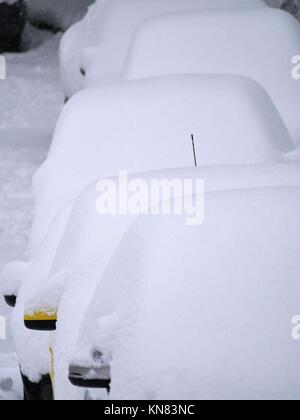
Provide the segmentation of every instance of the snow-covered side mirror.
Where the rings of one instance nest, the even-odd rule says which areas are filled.
[[[4,299],[7,305],[14,308],[16,305],[18,293],[21,286],[26,276],[28,268],[28,264],[23,262],[13,262],[6,266],[3,272],[1,282],[1,293],[4,297]]]
[[[65,289],[60,281],[60,277],[53,276],[48,279],[49,285],[48,283],[36,294],[25,302],[24,321],[26,328],[35,331],[55,331],[56,329],[57,316],[61,294],[62,295]]]
[[[55,311],[49,310],[50,311],[29,312],[25,313],[24,318],[24,323],[26,328],[30,330],[37,331],[55,331],[56,329],[57,318],[57,314]]]
[[[110,386],[111,382],[110,373],[110,368],[106,366],[98,369],[94,369],[89,367],[84,367],[80,366],[70,365],[69,370],[69,379],[72,385],[83,388],[101,389],[105,389],[110,393]]]

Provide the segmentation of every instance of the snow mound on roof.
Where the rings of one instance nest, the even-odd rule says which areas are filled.
[[[300,141],[300,126],[298,112],[300,108],[300,84],[295,82],[291,76],[291,59],[300,49],[300,26],[296,19],[285,12],[269,8],[264,9],[234,10],[221,10],[186,13],[167,15],[151,19],[141,25],[136,34],[129,53],[126,74],[129,79],[143,78],[177,73],[184,74],[197,73],[236,74],[252,78],[261,84],[271,96],[290,132],[295,141]]]
[[[191,137],[194,133],[199,165],[269,163],[285,159],[283,152],[293,148],[292,142],[277,112],[269,98],[259,86],[250,80],[243,78],[216,76],[176,77],[115,84],[80,93],[66,107],[59,121],[48,158],[38,173],[34,181],[36,201],[35,215],[31,239],[31,246],[34,250],[44,237],[54,217],[67,202],[75,198],[88,184],[101,177],[117,175],[122,169],[132,173],[171,168],[194,166],[194,162]]]
[[[98,83],[101,79],[114,77],[120,75],[133,33],[144,19],[166,13],[181,11],[240,7],[267,7],[262,0],[100,0],[93,5],[83,20],[75,25],[65,34],[61,44],[60,54],[62,78],[66,96],[70,97],[76,92],[87,85]],[[84,68],[85,76],[79,71]]]
[[[101,316],[96,324],[89,311],[87,319],[94,327],[89,350],[73,360],[77,363],[91,361],[91,353],[96,349],[103,352],[105,361],[111,363],[112,385],[110,399],[177,399],[299,399],[299,344],[291,339],[292,319],[299,311],[300,286],[299,282],[300,218],[300,187],[265,189],[210,194],[206,196],[206,217],[203,226],[191,229],[178,217],[166,217],[140,218],[124,238],[99,286],[95,302]]]

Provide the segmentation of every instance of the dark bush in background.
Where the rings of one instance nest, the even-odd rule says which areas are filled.
[[[76,21],[82,18],[87,11],[88,6],[96,0],[24,0],[27,7],[27,15],[30,22],[36,26],[56,31],[60,30],[64,31]]]
[[[25,5],[23,0],[9,1],[5,0],[0,2],[0,53],[7,52],[11,52],[20,51],[21,43],[21,39],[23,31],[25,24]]]

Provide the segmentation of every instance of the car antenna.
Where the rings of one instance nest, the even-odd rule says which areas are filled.
[[[191,134],[192,146],[193,148],[194,162],[196,168],[198,167],[197,160],[196,150],[195,145],[194,136],[195,135]]]

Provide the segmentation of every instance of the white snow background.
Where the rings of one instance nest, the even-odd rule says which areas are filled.
[[[7,80],[0,80],[0,273],[5,264],[12,260],[20,258],[25,250],[32,216],[32,207],[31,184],[32,176],[46,155],[55,125],[63,104],[63,97],[59,74],[58,61],[58,48],[60,35],[48,37],[45,42],[37,48],[26,53],[20,54],[10,54],[6,56],[7,64]],[[8,328],[6,340],[0,340],[0,400],[22,399],[22,389],[18,369],[18,364]],[[27,0],[32,3],[31,13],[34,14],[36,5],[41,3],[61,6],[63,2],[59,1],[37,0]],[[288,9],[292,11],[299,17],[300,0],[290,0]],[[10,312],[0,296],[0,315],[6,316],[8,327]],[[266,2],[280,6],[287,2],[283,0],[268,0]],[[64,21],[58,15],[52,14],[55,23]],[[39,40],[46,37],[42,34],[36,34]],[[67,21],[65,26],[70,25]]]

